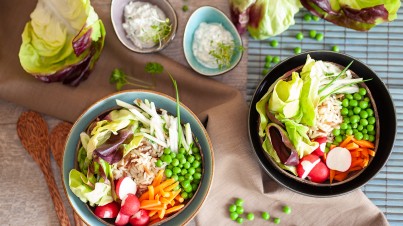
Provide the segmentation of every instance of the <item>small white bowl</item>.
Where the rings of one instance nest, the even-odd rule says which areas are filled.
[[[111,4],[111,18],[113,27],[118,38],[124,46],[133,51],[139,53],[150,53],[157,52],[165,48],[175,36],[177,30],[178,24],[177,16],[174,9],[170,3],[166,0],[146,0],[148,1],[142,0],[113,0]],[[158,6],[165,14],[170,21],[172,25],[171,32],[168,38],[164,39],[161,44],[150,48],[145,48],[141,49],[132,43],[134,42],[127,38],[126,33],[122,25],[124,22],[124,7],[132,1],[136,1],[147,2],[154,5]]]
[[[209,23],[218,23],[222,25],[225,29],[231,33],[234,39],[235,46],[242,46],[242,40],[237,30],[229,18],[221,11],[216,8],[209,6],[203,6],[193,12],[188,21],[185,30],[183,40],[183,48],[185,57],[188,63],[192,68],[194,70],[200,74],[207,76],[214,76],[222,74],[231,70],[237,66],[240,61],[242,57],[243,51],[235,50],[233,55],[231,59],[230,66],[226,68],[222,69],[217,68],[215,69],[206,67],[200,63],[198,61],[194,56],[192,48],[195,30],[197,29],[202,22]]]

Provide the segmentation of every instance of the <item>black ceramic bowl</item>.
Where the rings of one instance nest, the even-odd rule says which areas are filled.
[[[364,185],[375,176],[386,163],[392,151],[396,133],[396,117],[394,105],[390,95],[386,87],[382,81],[373,70],[360,61],[348,55],[327,51],[313,51],[304,53],[289,58],[283,61],[273,68],[261,82],[255,92],[250,105],[248,127],[249,125],[249,137],[254,151],[261,166],[268,175],[280,184],[291,190],[305,195],[317,197],[328,197],[340,195],[354,190]],[[379,134],[378,147],[380,147],[376,154],[368,166],[361,173],[350,180],[346,180],[344,183],[324,184],[307,183],[288,173],[286,173],[278,167],[273,162],[265,153],[261,145],[262,141],[258,134],[259,128],[259,115],[256,109],[256,103],[261,99],[268,89],[279,77],[296,68],[305,64],[308,53],[313,59],[336,63],[345,67],[352,61],[354,62],[349,69],[356,73],[360,78],[372,80],[365,83],[372,94],[372,97],[377,106],[379,126],[378,130]]]

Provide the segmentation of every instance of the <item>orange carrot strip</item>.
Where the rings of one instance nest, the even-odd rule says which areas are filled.
[[[361,165],[363,160],[360,158],[353,158],[351,164],[350,168],[354,167],[359,166]]]
[[[341,147],[344,147],[354,139],[354,137],[352,136],[347,135],[345,140],[341,142],[339,146]]]
[[[142,202],[141,200],[140,208],[143,209],[153,207],[160,205],[161,205],[161,202],[158,200],[143,200]]]
[[[164,171],[165,170],[160,170],[157,174],[152,183],[152,187],[153,185],[154,187],[160,185],[160,183],[161,183]]]
[[[162,219],[160,219],[158,214],[156,214],[151,217],[150,218],[150,223],[154,221],[155,220],[159,220],[155,222],[157,222],[161,220]]]
[[[335,170],[330,170],[330,174],[329,177],[330,183],[332,183],[336,172]]]
[[[148,185],[149,196],[149,200],[153,200],[154,198],[155,190],[154,192],[154,188],[151,184],[149,187]]]
[[[369,159],[367,158],[365,158],[362,163],[361,165],[363,169],[364,168],[368,165]]]
[[[347,149],[351,151],[356,149],[360,147],[359,145],[353,142],[349,143],[344,147]]]
[[[140,197],[139,200],[141,203],[141,201],[149,199],[149,191],[144,192]]]
[[[155,187],[155,190],[159,189],[163,189],[176,182],[175,179],[171,178],[167,180],[166,180],[159,185]]]
[[[167,199],[163,197],[160,198],[161,203],[166,204],[170,204],[170,200]]]
[[[170,208],[166,210],[165,214],[168,214],[173,213],[178,211],[184,207],[184,204],[180,204],[182,205],[178,205]]]
[[[153,210],[159,211],[166,208],[167,207],[163,204],[161,204],[157,206],[142,208],[144,209],[152,211]]]
[[[369,149],[363,149],[363,151],[361,153],[361,157],[365,158],[364,159],[369,157],[368,150]]]
[[[177,197],[176,195],[174,199],[181,203],[185,201],[184,200],[180,195],[177,195]]]
[[[350,172],[360,170],[363,168],[359,166],[357,166],[350,168],[348,171]]]
[[[178,190],[170,192],[170,197],[168,199],[169,203],[170,202],[175,199],[176,196],[179,195],[179,194],[181,190],[182,189],[178,189]]]
[[[334,179],[338,181],[342,181],[347,177],[348,173],[349,172],[342,172],[338,173],[338,174],[334,176]]]
[[[374,149],[375,145],[374,147],[374,143],[371,142],[366,140],[356,140],[353,142],[357,144],[361,147],[369,148]]]
[[[165,215],[166,209],[161,209],[163,210],[158,211],[158,215],[161,220]]]
[[[158,211],[157,210],[153,210],[149,212],[149,217],[151,217],[155,215]]]
[[[172,200],[170,203],[171,206],[175,206],[175,200]]]
[[[331,150],[337,146],[333,144],[330,145],[330,150]]]
[[[368,149],[368,154],[371,156],[375,156],[375,151],[373,150]]]
[[[167,192],[174,190],[173,189],[179,185],[179,181],[176,182],[171,185],[168,186],[163,190]]]
[[[357,148],[356,150],[350,152],[352,157],[355,158],[362,156],[361,155],[360,150],[359,152]]]

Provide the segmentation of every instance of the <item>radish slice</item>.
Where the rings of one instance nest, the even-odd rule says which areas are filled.
[[[349,150],[345,148],[340,147],[336,147],[331,150],[328,152],[326,160],[326,164],[329,169],[336,170],[341,172],[345,172],[346,171],[350,168],[352,160],[351,154]]]
[[[140,207],[140,202],[137,196],[133,194],[128,194],[126,198],[123,200],[121,204],[121,208],[120,212],[126,215],[131,216],[135,214],[139,211]]]
[[[137,190],[137,186],[133,179],[130,177],[124,177],[119,179],[116,185],[116,192],[118,196],[121,200],[125,199],[128,194],[136,194]]]
[[[115,223],[115,225],[119,226],[123,226],[129,223],[130,218],[131,217],[122,213],[120,211],[116,218]]]
[[[323,156],[325,151],[327,139],[326,137],[320,137],[315,139],[315,142],[318,142],[319,144],[318,148],[316,149],[315,150],[312,154],[318,155],[319,157]]]
[[[149,221],[149,212],[146,210],[140,209],[139,211],[130,218],[129,223],[133,226],[144,226],[148,225]]]
[[[99,217],[102,218],[113,218],[117,217],[117,216],[119,212],[119,206],[116,202],[112,202],[102,206],[97,206],[95,209],[94,214]]]
[[[310,161],[305,160],[301,162],[301,164],[304,170],[304,174],[300,177],[303,179],[305,179],[316,165],[320,162],[320,161],[319,157],[315,162],[311,163]]]

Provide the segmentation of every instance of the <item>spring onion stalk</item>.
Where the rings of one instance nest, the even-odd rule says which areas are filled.
[[[181,147],[182,143],[182,129],[180,117],[180,104],[179,93],[177,83],[176,81],[170,73],[168,71],[168,73],[170,77],[172,82],[175,89],[176,94],[177,110],[177,119],[178,137],[178,147]]]
[[[331,82],[326,85],[326,86],[319,90],[319,95],[330,86],[342,75],[345,74],[348,69],[352,64],[355,61],[351,61],[350,64],[345,67],[337,76],[333,78]]]
[[[324,101],[326,98],[335,93],[340,91],[344,88],[351,86],[355,84],[366,82],[371,80],[373,79],[368,79],[366,80],[356,81],[342,86],[335,89],[331,92],[328,94],[324,96],[321,96],[320,101],[320,103]]]

